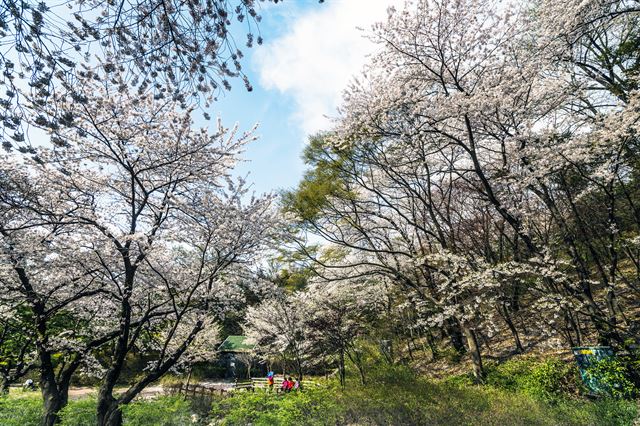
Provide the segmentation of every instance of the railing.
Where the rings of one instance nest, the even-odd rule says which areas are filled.
[[[169,393],[173,395],[198,396],[203,396],[212,397],[215,395],[222,395],[230,390],[220,387],[208,386],[197,384],[187,384],[179,383],[168,387]]]
[[[254,388],[267,388],[269,387],[267,378],[251,378],[251,381]],[[320,384],[312,380],[302,380],[302,387],[314,387],[321,386]],[[273,388],[276,389],[280,389],[282,385],[283,379],[281,378],[275,378]]]
[[[167,387],[169,393],[173,395],[198,396],[203,396],[212,397],[216,395],[224,395],[225,393],[239,391],[253,391],[256,389],[269,389],[268,380],[265,378],[252,378],[250,379],[242,379],[238,380],[230,387],[225,387],[212,385],[192,384],[186,384],[182,383],[171,385]],[[302,380],[302,387],[315,387],[322,385],[312,380]],[[279,393],[284,379],[278,378],[274,380],[273,388]]]

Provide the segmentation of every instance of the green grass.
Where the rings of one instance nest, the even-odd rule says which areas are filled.
[[[336,394],[334,388],[318,388],[282,395],[259,390],[255,392],[242,392],[215,402],[212,407],[211,416],[220,421],[224,425],[242,425],[251,424],[256,426],[263,425],[314,425],[335,424],[339,419],[339,412],[335,398]]]
[[[363,386],[352,380],[343,392],[334,384],[325,389],[307,389],[302,394],[274,395],[262,392],[238,394],[214,403],[212,414],[223,425],[285,425],[289,424],[312,425],[356,424],[361,425],[579,425],[632,425],[637,416],[638,407],[636,401],[614,400],[590,401],[557,393],[564,387],[562,380],[552,383],[549,378],[564,379],[554,366],[544,365],[522,373],[526,377],[503,387],[496,385],[475,386],[463,378],[436,381],[416,377],[407,369],[400,367],[390,368],[372,375],[370,384]],[[492,378],[497,381],[497,372]]]
[[[42,413],[42,401],[39,393],[35,392],[19,392],[13,392],[8,396],[4,396],[0,397],[0,425],[7,426],[38,426]]]
[[[191,409],[189,403],[182,398],[166,396],[151,400],[138,401],[123,407],[123,416],[124,424],[128,426],[178,426],[191,424]],[[38,426],[42,415],[42,402],[39,392],[16,392],[8,396],[0,397],[0,426]],[[72,401],[61,412],[61,426],[94,426],[96,422],[96,400],[92,397],[76,401]]]
[[[209,413],[208,403],[201,406],[177,397],[162,397],[133,403],[123,408],[125,425],[146,426],[192,425],[191,414],[197,411],[200,415],[199,425],[335,425],[540,425],[632,425],[638,416],[638,402],[633,400],[615,399],[588,400],[580,396],[579,381],[572,366],[557,360],[514,360],[498,365],[488,365],[487,385],[474,385],[468,376],[458,376],[443,380],[434,380],[418,377],[408,368],[397,366],[393,367],[380,365],[370,372],[367,386],[360,385],[354,375],[349,378],[346,390],[341,390],[335,381],[318,388],[307,388],[303,391],[280,395],[263,391],[241,392],[228,397],[215,400]],[[33,392],[16,392],[0,399],[0,426],[37,426],[41,413],[40,394]],[[83,426],[95,424],[95,399],[89,398],[71,402],[62,413],[63,425]]]

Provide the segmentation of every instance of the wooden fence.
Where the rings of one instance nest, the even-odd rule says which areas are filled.
[[[266,378],[253,378],[237,380],[229,387],[224,387],[219,385],[187,384],[181,383],[168,386],[168,393],[172,395],[181,395],[194,397],[199,396],[212,397],[216,395],[224,395],[231,392],[242,391],[253,391],[256,389],[268,389],[268,382]],[[279,393],[283,380],[283,378],[275,378],[273,388]],[[303,387],[311,387],[322,386],[318,383],[310,380],[303,380]]]
[[[198,384],[189,384],[179,383],[168,387],[168,392],[172,395],[197,396],[201,396],[212,397],[215,395],[224,395],[225,392],[228,392],[228,389],[220,387],[202,385]]]

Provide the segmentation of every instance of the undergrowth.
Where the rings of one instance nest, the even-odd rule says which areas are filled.
[[[412,370],[403,366],[378,365],[369,369],[366,385],[360,384],[354,373],[349,377],[345,389],[341,389],[336,381],[323,382],[321,387],[308,387],[301,391],[282,395],[261,390],[253,392],[239,392],[228,397],[215,399],[210,409],[178,397],[165,397],[135,402],[123,408],[124,425],[248,425],[387,425],[595,425],[632,425],[638,416],[637,400],[602,398],[594,401],[585,398],[578,374],[573,366],[559,360],[514,359],[501,364],[487,365],[486,384],[476,385],[468,375],[453,376],[445,380],[435,380],[417,376]],[[39,394],[32,392],[18,392],[0,398],[0,426],[23,426],[38,425],[42,406]],[[89,398],[71,402],[62,412],[63,425],[83,426],[95,424],[95,399]]]
[[[164,396],[151,400],[136,401],[123,407],[123,413],[124,425],[131,426],[178,426],[191,424],[191,408],[189,402],[179,397]],[[0,426],[39,426],[42,414],[42,402],[39,392],[17,392],[7,396],[0,397]],[[95,398],[91,397],[71,402],[61,412],[61,426],[96,426],[96,403]]]
[[[306,389],[302,394],[275,395],[264,392],[241,393],[214,403],[212,417],[220,425],[284,425],[288,424],[325,425],[344,424],[411,425],[421,424],[442,425],[632,425],[637,416],[638,405],[634,400],[608,399],[592,401],[579,397],[580,388],[575,371],[563,362],[552,360],[544,362],[514,361],[490,368],[485,385],[475,385],[468,376],[459,376],[446,380],[433,380],[417,377],[410,369],[400,366],[388,366],[369,373],[369,384],[363,386],[352,379],[343,391],[333,382],[323,389]]]

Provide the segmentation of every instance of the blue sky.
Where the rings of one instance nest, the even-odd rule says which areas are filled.
[[[300,156],[310,134],[330,128],[331,122],[326,116],[336,117],[342,91],[352,76],[358,73],[374,46],[362,36],[374,22],[382,20],[386,15],[386,7],[391,4],[401,4],[400,0],[328,0],[321,4],[314,0],[289,0],[275,5],[266,3],[261,12],[260,32],[265,41],[264,45],[244,50],[245,56],[243,66],[254,87],[253,92],[247,92],[240,81],[232,81],[233,90],[222,97],[212,108],[213,115],[219,115],[227,127],[238,121],[242,130],[250,129],[257,121],[260,139],[249,146],[245,156],[248,161],[238,168],[241,175],[248,174],[256,192],[261,193],[294,187],[303,174],[304,168]],[[245,37],[241,32],[237,38],[240,45]]]
[[[330,117],[336,117],[342,91],[353,77],[358,74],[376,46],[365,37],[374,23],[385,20],[387,8],[391,6],[401,7],[405,0],[326,0],[323,4],[316,0],[280,0],[277,4],[267,1],[258,1],[261,15],[260,34],[264,40],[262,47],[256,44],[251,49],[244,47],[247,32],[238,24],[231,29],[239,46],[244,48],[243,68],[255,90],[247,92],[241,80],[231,81],[233,89],[220,97],[207,112],[213,117],[220,116],[226,128],[238,123],[241,131],[249,130],[257,123],[259,140],[250,144],[245,155],[246,160],[236,168],[239,176],[247,176],[257,194],[295,187],[302,176],[305,167],[300,157],[310,135],[332,128]],[[46,138],[38,129],[30,129],[31,137],[36,144]],[[215,121],[207,121],[195,114],[197,126],[212,125]],[[60,6],[56,11],[63,19],[68,10]]]

